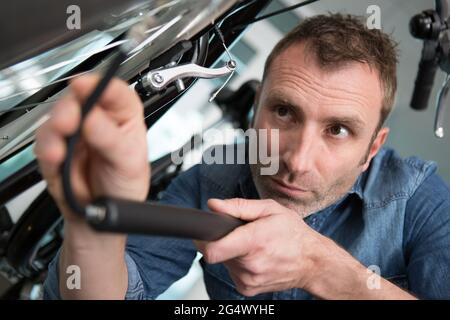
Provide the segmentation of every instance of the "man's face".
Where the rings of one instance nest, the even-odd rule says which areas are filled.
[[[274,59],[260,92],[253,127],[259,129],[279,129],[279,172],[271,176],[260,175],[260,164],[251,165],[252,173],[258,192],[262,198],[271,198],[303,215],[307,215],[326,207],[339,199],[352,187],[360,173],[364,171],[387,137],[388,129],[383,127],[373,140],[374,134],[379,121],[383,94],[377,73],[366,64],[352,63],[331,71],[320,67],[317,63],[313,54],[306,51],[303,44],[297,44],[290,47]]]

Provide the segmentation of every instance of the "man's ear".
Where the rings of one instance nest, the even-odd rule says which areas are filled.
[[[258,106],[260,98],[262,88],[262,84],[261,83],[257,85],[254,101],[254,105],[255,107]]]
[[[382,127],[379,131],[370,148],[369,154],[366,161],[363,166],[363,172],[366,171],[369,166],[372,159],[378,152],[381,148],[385,142],[387,138],[390,131],[391,130],[387,127]]]

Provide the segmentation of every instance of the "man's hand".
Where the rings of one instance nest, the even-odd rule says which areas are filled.
[[[74,156],[71,180],[76,197],[84,204],[101,195],[114,196],[136,200],[145,200],[149,187],[150,175],[147,157],[146,128],[143,119],[143,107],[138,97],[130,90],[125,82],[113,79],[96,105],[85,120],[82,129],[82,136]],[[50,118],[37,132],[34,151],[49,189],[66,218],[70,220],[74,218],[69,212],[63,196],[61,184],[60,167],[66,155],[66,145],[65,138],[74,133],[79,126],[81,106],[94,89],[99,80],[98,76],[85,76],[71,82],[71,95],[64,97],[53,107]]]
[[[306,225],[299,215],[273,200],[257,200],[235,199],[224,200],[212,199],[207,203],[211,210],[229,214],[246,221],[250,221],[246,225],[239,227],[223,238],[214,242],[197,242],[199,249],[202,253],[206,262],[211,264],[223,262],[228,269],[231,277],[240,293],[246,296],[253,296],[260,293],[267,292],[279,291],[291,288],[304,288],[310,280],[314,264],[312,251],[319,240],[316,233]]]
[[[61,183],[60,167],[66,155],[66,138],[75,132],[80,122],[81,106],[94,89],[99,81],[99,76],[82,76],[70,84],[70,95],[66,96],[54,106],[49,120],[38,130],[34,150],[49,191],[55,200],[65,219],[64,230],[64,240],[59,261],[59,287],[62,298],[77,299],[124,299],[128,284],[127,271],[124,257],[125,253],[126,235],[98,233],[91,229],[82,218],[74,214],[68,207],[64,198]],[[150,181],[150,170],[147,153],[146,128],[143,117],[143,106],[138,96],[130,89],[126,83],[114,78],[109,84],[94,108],[87,116],[82,126],[82,134],[73,159],[71,177],[72,188],[77,198],[83,206],[98,196],[109,196],[140,201],[145,200],[148,193]],[[81,273],[81,290],[70,290],[67,285],[67,268],[73,265],[79,266]]]
[[[246,296],[253,296],[261,293],[279,291],[295,288],[304,289],[319,298],[332,299],[374,299],[385,298],[389,299],[414,298],[406,292],[380,277],[380,289],[371,290],[367,284],[369,277],[378,276],[367,272],[366,268],[329,238],[323,236],[309,227],[298,214],[273,200],[257,200],[235,199],[224,200],[212,199],[207,203],[212,211],[229,214],[250,223],[239,227],[223,238],[213,242],[205,242],[197,241],[196,244],[208,264],[224,263],[239,292]]]

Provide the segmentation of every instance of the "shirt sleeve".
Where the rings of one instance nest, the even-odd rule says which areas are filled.
[[[450,187],[436,174],[432,174],[424,181],[407,203],[405,222],[405,249],[405,260],[407,268],[407,276],[411,293],[422,299],[450,299]]]
[[[129,235],[127,241],[125,256],[128,274],[128,287],[125,299],[154,299],[162,293],[173,283],[188,273],[196,256],[197,251],[192,241],[187,239],[151,236]],[[174,179],[164,193],[160,203],[182,207],[200,208],[200,204],[198,164]],[[58,270],[59,252],[49,265],[47,277],[44,283],[44,299],[60,299]]]

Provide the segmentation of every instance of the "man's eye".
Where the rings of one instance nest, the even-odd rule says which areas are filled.
[[[341,125],[332,125],[328,130],[329,132],[333,137],[340,138],[340,139],[348,137],[350,134],[349,130],[343,126]]]
[[[278,117],[282,118],[286,117],[290,115],[290,111],[288,107],[284,106],[277,106],[275,109],[275,111]]]

